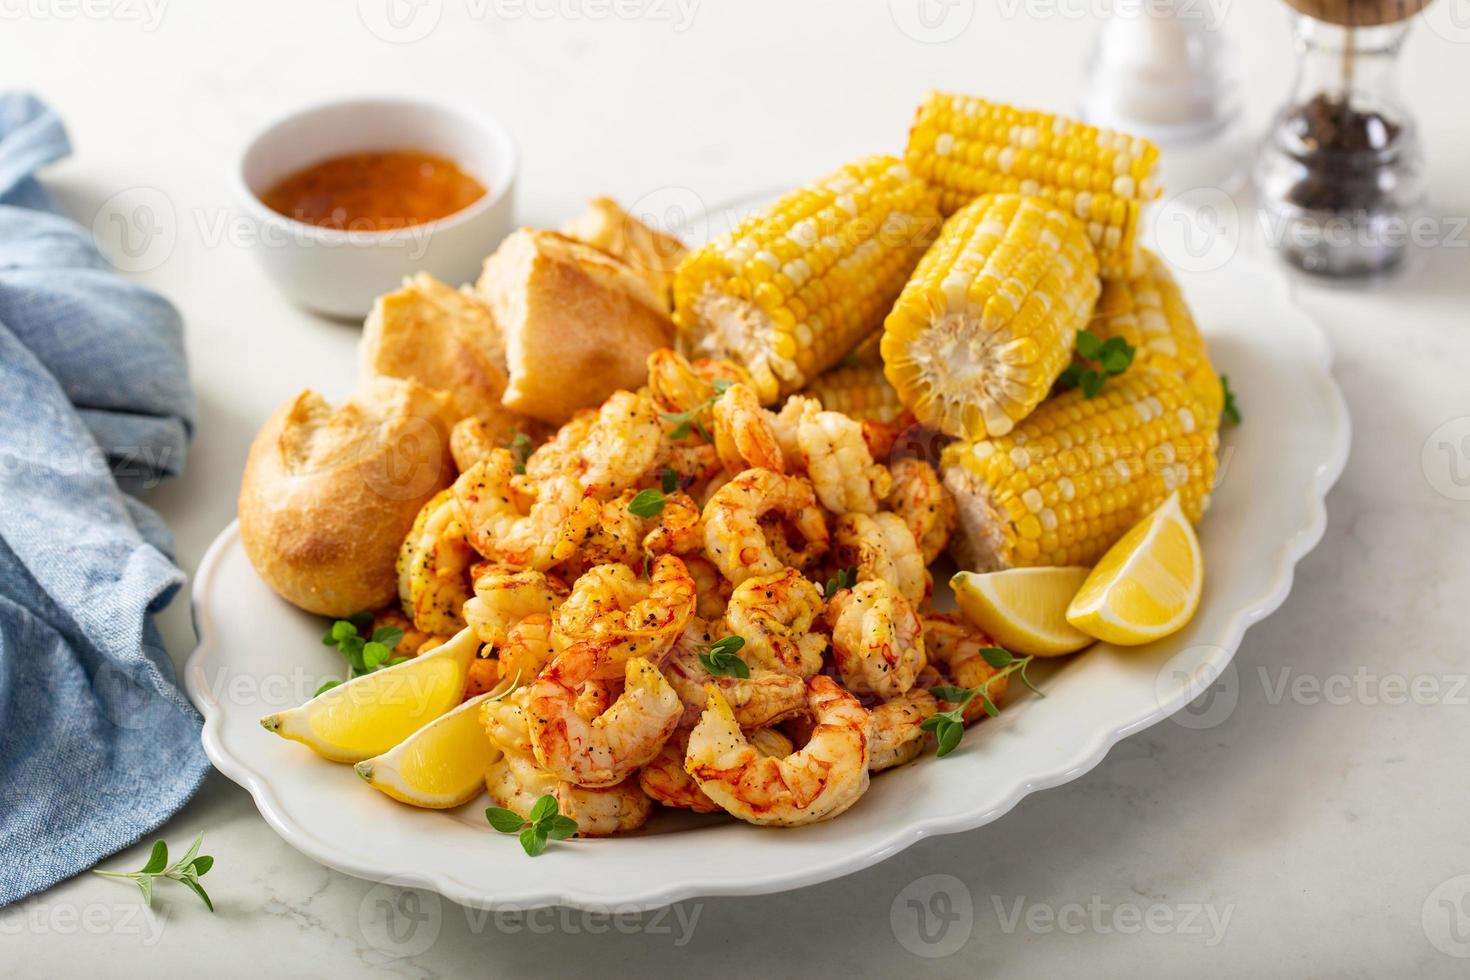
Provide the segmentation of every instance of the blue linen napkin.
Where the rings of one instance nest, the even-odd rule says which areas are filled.
[[[120,477],[134,490],[180,472],[195,413],[177,311],[161,296],[114,276],[86,230],[64,216],[33,174],[71,149],[58,116],[29,94],[0,94],[0,907],[78,873],[158,827],[192,795],[210,766],[199,743],[200,718],[179,689],[152,616],[170,602],[184,580],[172,559],[172,539],[159,516],[119,487]]]

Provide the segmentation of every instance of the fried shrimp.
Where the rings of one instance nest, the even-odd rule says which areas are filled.
[[[816,724],[805,747],[781,758],[763,757],[743,734],[722,694],[712,685],[709,690],[707,707],[689,737],[685,767],[704,793],[735,817],[760,825],[796,826],[836,817],[858,800],[868,787],[872,717],[859,701],[830,678],[820,674],[807,682],[807,703]]]
[[[481,642],[495,646],[504,644],[515,626],[527,617],[536,614],[549,614],[568,596],[568,587],[559,579],[539,571],[492,568],[474,579],[474,596],[464,604],[464,617]]]
[[[488,702],[481,708],[481,720],[491,741],[501,753],[487,769],[485,783],[493,804],[513,811],[525,818],[540,797],[549,794],[557,799],[560,812],[577,821],[579,837],[604,836],[636,830],[645,823],[652,810],[653,801],[639,788],[636,779],[631,778],[607,787],[582,787],[558,778],[536,763],[522,706],[529,692],[523,689],[505,700]]]
[[[860,694],[873,694],[884,699],[891,699],[908,692],[927,663],[923,624],[911,606],[893,586],[882,580],[870,580],[838,593],[829,603],[829,614],[833,623],[834,660],[846,687]]]
[[[782,451],[774,431],[774,416],[762,408],[753,390],[743,384],[733,384],[714,401],[712,412],[713,421],[712,430],[719,458],[726,469],[736,472],[749,468],[759,468],[781,473],[785,471]]]
[[[806,469],[817,495],[826,509],[840,515],[852,513],[872,514],[878,511],[880,502],[887,497],[891,486],[891,477],[887,468],[874,462],[864,438],[861,424],[846,415],[830,411],[807,411],[801,417],[797,434]]]
[[[715,493],[704,510],[706,553],[726,578],[736,585],[751,577],[776,573],[788,566],[799,568],[824,554],[828,545],[828,529],[809,482],[763,469],[750,469],[739,474]]]
[[[470,544],[484,557],[520,568],[548,569],[558,560],[555,551],[561,526],[574,511],[583,494],[575,479],[562,475],[551,476],[538,484],[536,492],[530,496],[517,484],[514,457],[507,449],[495,449],[485,458],[460,475],[452,488]]]
[[[1006,692],[1009,680],[1007,676],[997,676],[998,670],[986,662],[980,651],[996,645],[987,634],[954,616],[931,614],[923,617],[923,628],[926,646],[930,659],[949,683],[962,688],[973,689],[983,686],[991,702],[998,705]],[[967,723],[983,718],[985,713],[982,699],[975,697],[966,703],[962,715]]]
[[[947,546],[956,524],[956,508],[953,500],[944,488],[934,467],[921,459],[903,458],[893,463],[891,469],[893,484],[888,505],[906,524],[919,547],[926,565],[935,561]]]
[[[651,398],[624,391],[617,391],[603,404],[582,440],[572,452],[574,474],[589,492],[604,500],[632,486],[657,466],[663,443],[663,429],[657,408]]]
[[[622,676],[624,662],[638,655],[655,661],[673,645],[693,617],[696,604],[695,584],[682,560],[667,554],[654,561],[647,582],[641,579],[625,564],[608,564],[592,567],[576,581],[568,598],[555,612],[555,639],[559,647],[581,646],[594,659],[591,676],[611,680]]]
[[[772,430],[781,449],[788,473],[805,472],[807,465],[801,446],[799,434],[802,419],[821,411],[820,402],[808,396],[791,395],[779,411],[771,417]]]
[[[584,570],[600,564],[621,563],[633,566],[641,564],[645,555],[698,552],[704,546],[700,507],[687,494],[677,491],[664,496],[659,513],[649,518],[635,514],[631,507],[639,492],[630,488],[611,500],[600,503],[595,498],[585,498],[560,529],[561,550],[570,553],[566,567]]]
[[[590,656],[573,647],[559,656],[532,684],[524,706],[534,753],[541,766],[558,778],[589,788],[617,784],[652,758],[675,728],[684,711],[682,701],[653,664],[640,656],[626,661],[624,691],[607,710],[589,721],[576,710],[580,688],[589,680],[596,665]]]
[[[741,366],[731,361],[701,358],[691,362],[676,352],[666,348],[655,351],[648,356],[649,386],[650,394],[661,410],[672,413],[687,412],[707,403],[716,396],[714,382],[721,381],[748,386],[752,384],[751,375]]]
[[[750,663],[806,678],[820,672],[827,641],[826,635],[813,629],[823,610],[823,599],[816,586],[795,569],[788,568],[774,574],[748,578],[735,588],[728,603],[726,618],[730,631],[744,638],[743,657]]]
[[[557,653],[553,641],[553,627],[551,615],[544,613],[534,613],[523,618],[507,631],[506,639],[495,647],[499,663],[499,674],[501,678],[514,680],[519,678],[519,683],[525,683],[537,676]]]
[[[922,723],[939,710],[939,701],[927,690],[916,687],[905,694],[874,707],[870,710],[873,720],[873,738],[869,764],[871,772],[878,772],[910,761],[922,752],[928,740],[928,733],[921,728]]]
[[[682,726],[693,726],[704,710],[707,700],[707,685],[713,685],[721,691],[741,727],[745,729],[761,728],[780,722],[804,711],[806,706],[806,688],[802,679],[788,672],[751,665],[749,677],[711,674],[700,659],[700,654],[725,634],[723,624],[709,625],[696,619],[678,640],[662,667],[663,674],[685,705]]]
[[[690,729],[680,728],[669,738],[656,756],[640,770],[638,778],[640,787],[649,796],[662,805],[703,813],[719,812],[722,808],[705,794],[684,767]],[[761,756],[780,758],[791,754],[795,747],[791,740],[775,729],[763,728],[749,732],[747,736],[751,744]]]
[[[875,514],[846,514],[838,520],[833,534],[835,562],[840,566],[854,568],[857,581],[884,581],[896,587],[911,606],[921,603],[930,590],[930,580],[919,546],[902,518],[888,511]]]
[[[423,506],[402,543],[396,565],[400,602],[416,628],[430,634],[452,634],[464,627],[462,608],[470,596],[465,574],[474,557],[453,493],[446,489],[435,496]]]

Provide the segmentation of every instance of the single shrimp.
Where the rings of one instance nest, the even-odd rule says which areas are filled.
[[[598,410],[597,417],[574,453],[576,473],[587,490],[603,499],[615,495],[632,486],[657,466],[663,443],[663,429],[657,408],[650,398],[625,391],[617,391]]]
[[[682,701],[653,664],[640,656],[626,661],[624,691],[606,711],[589,721],[575,710],[580,688],[591,679],[597,665],[594,658],[573,647],[559,656],[531,685],[525,708],[534,754],[541,766],[559,778],[586,787],[609,786],[620,782],[652,758],[675,728],[684,711]]]
[[[399,597],[403,609],[420,631],[432,634],[454,634],[465,626],[461,608],[470,597],[468,571],[475,556],[452,491],[446,489],[433,497],[421,508],[409,532],[402,541],[396,563]]]
[[[517,484],[514,456],[507,450],[497,449],[458,477],[452,489],[470,545],[487,558],[520,568],[548,569],[557,562],[558,530],[575,509],[584,494],[575,480],[565,475],[551,476],[540,483],[534,496],[529,497]]]
[[[970,690],[983,687],[992,704],[999,705],[1007,690],[1009,676],[997,676],[999,671],[986,662],[980,650],[996,646],[995,642],[984,632],[952,615],[929,614],[922,618],[926,648],[933,664],[940,669],[947,683]],[[985,717],[984,702],[980,697],[973,697],[965,704],[962,715],[967,724]],[[954,706],[945,702],[945,711]]]
[[[640,564],[645,555],[685,554],[701,550],[703,542],[700,508],[687,494],[677,491],[664,497],[658,514],[650,517],[637,515],[630,509],[639,492],[631,488],[611,500],[599,503],[595,498],[585,498],[560,530],[562,548],[570,554],[563,567],[584,570],[600,564],[621,563],[633,566]]]
[[[525,618],[534,614],[550,614],[568,595],[568,586],[558,578],[533,570],[512,570],[502,567],[492,567],[476,577],[474,583],[474,596],[464,604],[464,615],[467,622],[475,631],[481,642],[495,646],[503,645],[514,627]]]
[[[802,451],[799,435],[802,419],[821,411],[820,402],[810,396],[792,395],[771,418],[772,431],[782,452],[788,473],[806,473],[807,462]]]
[[[523,707],[530,692],[523,688],[504,699],[486,702],[481,709],[481,721],[491,741],[500,753],[487,769],[485,782],[493,803],[527,818],[537,800],[548,794],[557,799],[560,812],[577,821],[579,837],[603,836],[636,830],[645,823],[652,810],[652,801],[631,778],[609,787],[595,788],[581,787],[556,777],[536,763]]]
[[[812,631],[823,610],[823,599],[816,586],[795,569],[788,568],[774,574],[748,578],[735,588],[727,606],[726,617],[730,631],[743,637],[742,657],[750,662],[805,678],[812,676],[821,670],[828,639],[824,633]]]
[[[672,349],[662,348],[651,353],[647,359],[650,395],[661,410],[670,413],[684,413],[706,402],[715,395],[711,381],[697,373],[687,359]]]
[[[578,644],[596,659],[592,676],[610,680],[622,675],[624,662],[637,655],[656,661],[674,644],[694,615],[697,599],[694,582],[681,559],[666,554],[653,562],[648,580],[642,580],[625,564],[608,564],[592,567],[577,580],[567,600],[555,611],[555,641],[564,649]]]
[[[703,792],[684,767],[690,729],[680,728],[669,738],[656,756],[638,772],[639,785],[646,794],[662,805],[703,813],[719,812],[722,808]],[[773,728],[762,728],[748,733],[749,742],[761,756],[779,758],[792,754],[795,747],[789,738]]]
[[[846,514],[839,519],[834,530],[834,560],[839,567],[854,569],[857,581],[884,581],[896,587],[911,605],[919,605],[929,593],[932,587],[923,555],[909,528],[899,516],[887,511],[874,514]]]
[[[714,494],[704,511],[706,553],[728,580],[737,585],[752,576],[774,574],[788,566],[801,567],[824,554],[828,546],[828,529],[809,482],[763,469],[750,469],[739,474]]]
[[[858,694],[873,694],[886,700],[900,696],[912,688],[918,675],[927,664],[923,625],[913,608],[895,588],[882,580],[870,580],[838,593],[829,604],[829,615],[832,621],[834,661],[845,685]]]
[[[750,677],[711,674],[698,656],[725,633],[722,624],[709,624],[695,619],[677,641],[662,667],[663,674],[685,705],[681,726],[691,726],[697,723],[707,704],[707,686],[712,684],[720,690],[743,729],[758,729],[777,723],[806,710],[806,689],[803,679],[785,671],[773,670],[758,665],[750,667]]]
[[[703,791],[729,813],[748,822],[765,825],[797,826],[835,817],[853,805],[868,788],[872,719],[856,698],[828,676],[818,675],[807,682],[807,706],[816,723],[810,738],[802,748],[782,758],[763,757],[742,732],[721,692],[711,684],[706,709],[690,735],[685,767]]]
[[[888,505],[906,524],[919,547],[926,565],[933,563],[947,546],[956,524],[957,516],[954,501],[943,485],[934,467],[925,461],[913,458],[901,458],[891,465],[893,485]]]
[[[500,677],[518,681],[523,685],[538,676],[555,655],[557,651],[553,641],[553,626],[552,615],[545,613],[533,613],[521,619],[507,631],[505,639],[496,646]]]
[[[578,411],[554,433],[552,437],[531,453],[524,461],[525,476],[534,484],[552,477],[574,473],[578,470],[577,453],[600,416],[597,410],[583,409]]]
[[[873,514],[890,491],[892,479],[887,468],[874,462],[864,438],[861,423],[837,411],[805,412],[798,425],[798,441],[805,461],[806,469],[817,495],[826,509],[840,515],[852,513]]]
[[[783,454],[773,429],[773,415],[762,408],[753,390],[743,384],[733,384],[715,400],[712,411],[713,421],[712,430],[718,455],[726,469],[737,472],[750,468],[760,468],[784,474]]]
[[[929,740],[928,735],[921,727],[922,722],[939,711],[939,702],[928,690],[916,687],[903,695],[878,705],[870,710],[873,720],[873,738],[869,764],[871,772],[877,772],[908,762],[920,754]]]

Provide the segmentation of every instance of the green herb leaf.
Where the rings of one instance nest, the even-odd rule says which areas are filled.
[[[937,730],[937,750],[936,755],[941,758],[951,753],[961,742],[964,732],[963,724],[947,721]]]
[[[195,859],[190,866],[190,869],[195,876],[202,877],[212,868],[214,861],[213,857],[205,855]]]
[[[1099,359],[1101,365],[1104,371],[1111,375],[1117,375],[1126,370],[1132,363],[1134,352],[1121,338],[1116,337],[1109,340]],[[1117,340],[1121,346],[1110,349],[1107,347]]]
[[[1222,424],[1239,425],[1243,419],[1239,410],[1235,394],[1230,387],[1228,375],[1221,374],[1221,385],[1223,397],[1223,407],[1221,415]]]
[[[939,700],[956,704],[966,704],[974,695],[974,691],[964,688],[949,686],[941,686],[930,689],[930,693]]]
[[[520,833],[519,839],[523,848],[528,855],[534,857],[543,853],[547,844],[548,835],[535,826],[527,826]]]
[[[195,878],[187,877],[180,877],[176,879],[189,888],[201,899],[209,911],[213,912],[214,908],[211,899],[201,884]]]
[[[547,818],[556,815],[559,811],[558,804],[554,796],[547,794],[540,797],[533,806],[528,815],[528,819],[533,823],[538,823]]]
[[[712,380],[712,386],[717,396],[724,394],[735,383],[732,379],[719,378]]]
[[[550,819],[547,823],[547,832],[549,837],[554,840],[561,840],[574,836],[578,831],[579,827],[575,820],[567,816],[558,814]]]
[[[738,635],[728,635],[710,644],[709,651],[713,654],[725,655],[737,653],[745,644],[744,638]]]
[[[487,820],[492,827],[499,832],[508,834],[517,833],[526,825],[526,821],[512,811],[503,808],[491,807],[486,809],[485,813]]]
[[[661,485],[663,493],[666,495],[672,494],[678,490],[681,482],[679,474],[671,467],[666,466],[663,471],[661,478]]]
[[[1099,372],[1090,370],[1086,370],[1082,373],[1080,386],[1085,399],[1090,400],[1096,397],[1104,387],[1106,380],[1106,376]]]
[[[384,668],[395,666],[413,659],[412,657],[399,655],[391,657],[381,665]]]
[[[401,628],[389,626],[376,629],[371,637],[372,642],[381,644],[391,649],[395,647],[403,640],[405,633]]]
[[[628,511],[638,517],[649,518],[657,516],[664,508],[666,501],[663,493],[654,489],[646,489],[637,493],[627,507]]]
[[[751,677],[749,666],[735,654],[744,646],[744,639],[737,635],[730,635],[722,638],[709,646],[706,650],[698,654],[700,661],[708,672],[715,676],[732,676],[744,679]]]
[[[996,669],[1001,669],[1012,663],[1015,658],[1010,652],[997,647],[980,648],[980,654],[987,664]]]
[[[375,641],[366,643],[362,652],[362,656],[365,667],[370,671],[376,670],[386,662],[391,656],[390,648],[381,643]]]
[[[356,632],[361,633],[367,630],[371,627],[373,620],[373,613],[369,611],[359,611],[346,618],[355,628]]]
[[[1076,353],[1087,360],[1096,360],[1101,353],[1103,344],[1099,337],[1089,330],[1084,329],[1077,331],[1076,340]]]
[[[163,872],[168,865],[168,855],[166,843],[161,839],[154,843],[148,860],[140,872],[146,874],[157,874]]]
[[[134,880],[142,894],[145,906],[151,907],[153,878],[149,875],[145,874],[140,874],[132,880]]]
[[[834,578],[828,580],[824,590],[824,600],[829,600],[841,590],[852,588],[856,583],[856,568],[845,568],[838,571]]]
[[[312,697],[318,696],[327,691],[341,684],[341,681],[334,679],[329,679],[321,684]]]

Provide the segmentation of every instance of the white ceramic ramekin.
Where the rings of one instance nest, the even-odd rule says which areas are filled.
[[[517,151],[507,131],[495,120],[474,112],[418,100],[395,97],[374,97],[330,102],[295,112],[266,127],[245,146],[236,175],[239,206],[254,228],[248,242],[268,275],[291,300],[309,309],[335,317],[358,318],[368,313],[376,296],[396,288],[404,277],[424,270],[453,285],[474,280],[483,260],[512,228],[512,200],[517,167]],[[293,220],[266,207],[259,196],[280,179],[323,159],[356,151],[412,149],[449,157],[488,188],[487,194],[462,210],[438,220],[406,228],[382,231],[355,231],[324,228]]]

